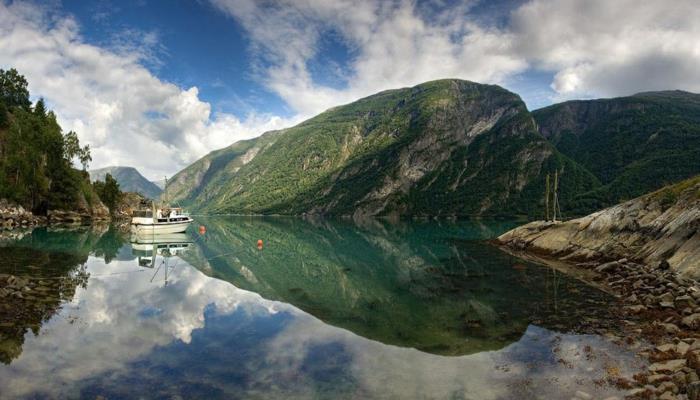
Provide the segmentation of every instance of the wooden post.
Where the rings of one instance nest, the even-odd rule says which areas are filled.
[[[550,195],[549,191],[550,187],[550,175],[549,172],[546,176],[546,180],[545,201],[545,215],[546,221],[550,221],[549,212],[549,199]]]

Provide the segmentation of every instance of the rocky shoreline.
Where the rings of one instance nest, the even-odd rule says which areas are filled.
[[[658,399],[683,399],[700,400],[700,287],[697,280],[700,276],[700,176],[580,218],[564,222],[536,221],[511,230],[494,241],[504,250],[516,256],[544,263],[559,269],[567,269],[579,278],[616,296],[618,300],[609,306],[618,316],[616,320],[594,332],[611,337],[622,345],[627,346],[649,362],[647,370],[632,377],[618,377],[611,383],[628,390],[629,398]]]
[[[618,300],[609,306],[617,313],[619,324],[596,329],[595,334],[601,334],[634,351],[649,362],[647,370],[630,377],[611,377],[607,383],[628,390],[626,398],[641,399],[681,399],[700,400],[700,288],[697,281],[681,276],[664,265],[641,264],[624,258],[612,261],[604,260],[566,263],[572,268],[585,270],[584,280],[616,296]],[[513,247],[511,243],[498,241],[501,248],[511,254],[560,268],[561,259],[555,256],[540,253],[535,256]]]
[[[139,194],[126,192],[123,196],[114,213],[110,215],[109,210],[100,202],[91,209],[71,210],[48,210],[46,216],[34,214],[20,205],[12,203],[4,199],[0,199],[0,230],[11,230],[21,228],[28,228],[51,225],[88,225],[103,222],[113,222],[117,224],[128,224],[132,211],[140,207],[144,207],[145,198]]]

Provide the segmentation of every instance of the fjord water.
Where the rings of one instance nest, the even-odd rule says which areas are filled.
[[[600,336],[581,333],[586,325],[608,317],[610,296],[567,275],[511,257],[483,241],[516,225],[507,221],[429,222],[348,221],[277,218],[211,217],[196,220],[207,230],[160,238],[133,238],[113,227],[48,229],[0,234],[0,390],[0,398],[351,398],[569,398],[579,389],[593,395],[614,394],[617,389],[604,383],[610,374],[628,373],[638,367],[635,357]]]

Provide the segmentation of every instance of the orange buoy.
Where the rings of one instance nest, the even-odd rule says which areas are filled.
[[[199,232],[200,234],[204,234],[206,231],[205,225],[204,227],[203,225],[199,227]]]
[[[260,238],[257,242],[257,247],[260,249],[262,249],[263,245],[263,242]]]

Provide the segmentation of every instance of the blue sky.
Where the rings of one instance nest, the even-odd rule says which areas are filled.
[[[291,126],[326,109],[387,89],[410,86],[433,79],[458,78],[501,85],[521,95],[530,110],[568,99],[619,96],[646,90],[679,89],[700,92],[700,40],[700,8],[695,0],[660,1],[607,0],[425,0],[419,1],[397,0],[180,0],[16,1],[0,0],[0,68],[16,68],[28,78],[33,98],[44,97],[57,114],[64,129],[73,129],[93,150],[93,167],[130,164],[150,178],[173,173],[210,151],[270,130]],[[152,157],[154,151],[170,157]]]
[[[149,58],[142,63],[161,79],[184,87],[198,86],[200,99],[211,103],[215,111],[233,114],[240,118],[253,111],[272,113],[289,118],[295,114],[282,99],[256,79],[255,65],[249,54],[250,39],[242,25],[209,3],[201,1],[103,0],[92,2],[68,0],[62,3],[62,11],[75,17],[79,23],[86,42],[107,48],[124,40],[135,46],[140,44],[131,42],[141,40],[143,35],[152,35],[158,42],[150,46]],[[347,66],[356,54],[344,41],[342,35],[330,28],[320,40],[318,55],[308,60],[308,67],[314,82],[337,89],[347,88]],[[502,84],[521,95],[531,109],[551,104],[554,93],[549,87],[552,75],[548,73],[527,71]],[[505,25],[510,10],[523,1],[503,0],[476,3],[470,13],[476,17],[495,25]],[[429,8],[428,12],[448,10],[457,3],[452,2]]]
[[[70,0],[63,3],[63,11],[75,16],[81,26],[81,31],[87,42],[103,47],[109,47],[127,32],[137,32],[141,34],[124,40],[139,41],[142,34],[152,34],[157,39],[149,56],[155,58],[144,62],[151,72],[163,80],[185,87],[197,86],[200,90],[200,99],[211,103],[216,111],[231,113],[241,117],[252,110],[262,110],[286,116],[291,113],[282,100],[252,79],[250,62],[247,52],[246,32],[234,21],[228,18],[209,3],[193,1],[154,1],[134,0],[120,1],[106,0],[91,2],[79,0]],[[140,43],[130,43],[136,46]]]

